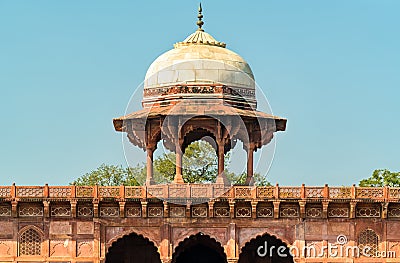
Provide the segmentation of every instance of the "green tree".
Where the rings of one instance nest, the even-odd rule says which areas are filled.
[[[204,141],[196,141],[188,146],[185,151],[182,162],[183,166],[182,170],[185,183],[211,183],[215,182],[218,172],[218,165],[216,152],[210,144]],[[146,165],[143,163],[134,167],[124,168],[120,166],[102,164],[100,167],[76,179],[72,184],[79,185],[98,185],[111,186],[124,185],[128,186],[135,185],[143,185],[146,178]],[[166,153],[154,159],[153,168],[154,166],[154,181],[158,184],[172,182],[175,176],[175,153]],[[246,179],[246,173],[237,174],[227,169],[229,162],[230,153],[225,154],[225,173],[229,181],[235,184],[244,184]],[[270,185],[266,178],[255,172],[254,177],[255,185]]]
[[[89,185],[112,186],[124,185],[131,186],[138,185],[142,184],[145,180],[146,172],[145,167],[137,165],[136,167],[124,168],[122,166],[110,165],[103,164],[95,170],[85,174],[75,180],[70,184],[77,185]]]
[[[400,187],[400,172],[392,172],[386,169],[376,169],[369,178],[361,180],[359,183],[359,186],[366,187],[380,187],[385,186],[396,187]]]
[[[208,143],[204,141],[196,141],[188,146],[185,151],[182,160],[182,172],[185,183],[200,183],[215,182],[218,170],[217,165],[217,156],[212,146]],[[175,153],[166,153],[154,160],[154,178],[157,183],[169,182],[174,179],[176,169],[175,166]]]

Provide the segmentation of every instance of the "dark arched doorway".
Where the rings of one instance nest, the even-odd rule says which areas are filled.
[[[179,244],[174,253],[172,257],[172,263],[210,263],[227,263],[227,259],[221,244],[214,239],[207,235],[200,233],[199,234],[193,235],[181,242]]]
[[[108,252],[106,256],[106,263],[161,263],[160,256],[153,242],[152,242],[140,235],[133,233],[121,238],[114,242]]]
[[[290,255],[288,246],[282,241],[273,236],[266,234],[257,237],[244,245],[240,254],[238,263],[293,263],[293,257]]]

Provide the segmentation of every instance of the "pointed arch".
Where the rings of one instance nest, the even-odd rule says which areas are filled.
[[[221,244],[215,239],[200,232],[196,234],[186,238],[178,244],[173,254],[171,263],[196,262],[219,263],[227,263],[227,258],[223,248]]]
[[[160,255],[157,248],[153,242],[141,235],[134,233],[130,233],[119,238],[114,242],[108,250],[105,261],[107,263],[123,263],[127,262],[134,263],[140,263],[144,262],[149,263],[161,263]]]
[[[36,256],[41,255],[42,245],[43,238],[44,234],[42,230],[36,226],[30,225],[31,226],[26,226],[21,229],[20,230],[18,236],[18,255],[21,256]]]
[[[283,241],[275,236],[266,233],[256,237],[245,243],[245,244],[241,249],[238,263],[294,263],[293,258],[290,253],[288,245]]]
[[[372,256],[376,255],[379,249],[379,237],[376,233],[375,231],[370,228],[367,228],[360,233],[358,237],[358,246],[361,252],[362,251],[366,248],[369,248],[366,252]]]

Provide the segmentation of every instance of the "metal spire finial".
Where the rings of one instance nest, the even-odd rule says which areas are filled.
[[[198,19],[197,24],[199,28],[196,30],[201,31],[205,31],[202,28],[202,27],[204,23],[202,20],[203,16],[202,13],[202,9],[201,2],[198,9]]]

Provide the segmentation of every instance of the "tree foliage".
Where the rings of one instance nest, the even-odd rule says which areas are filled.
[[[187,147],[183,156],[182,163],[182,172],[185,183],[214,183],[218,173],[218,165],[217,156],[214,148],[209,143],[202,141],[196,141]],[[124,185],[128,186],[143,185],[146,178],[146,166],[144,163],[136,166],[125,168],[121,166],[109,165],[103,164],[95,170],[85,174],[70,184],[78,185],[92,185],[111,186]],[[154,159],[153,165],[154,169],[153,179],[158,184],[172,182],[175,176],[175,153],[166,153]],[[225,174],[230,182],[237,184],[244,184],[246,179],[246,173],[237,174],[228,170],[230,152],[225,155]],[[271,185],[265,177],[255,172],[254,177],[256,185]]]
[[[125,185],[129,186],[140,185],[140,179],[145,177],[146,172],[144,168],[140,166],[125,168],[121,166],[103,164],[95,170],[85,174],[78,178],[70,184],[77,185],[89,185],[112,186]]]
[[[359,183],[359,186],[366,187],[381,187],[385,186],[396,187],[400,187],[400,172],[392,172],[386,169],[376,169],[369,178],[361,180]]]

